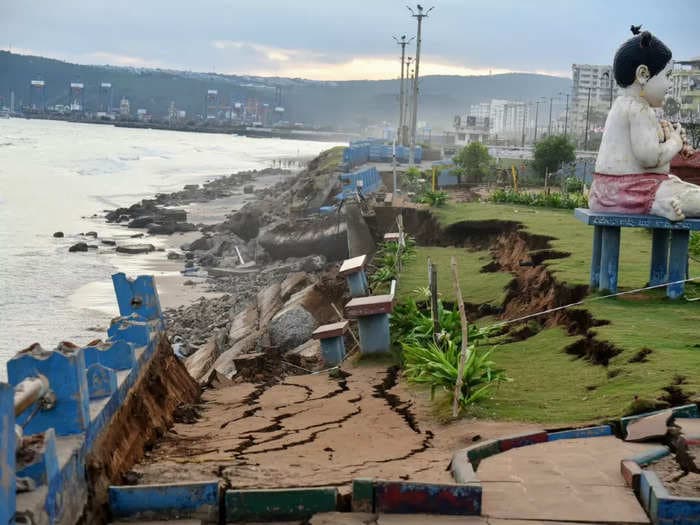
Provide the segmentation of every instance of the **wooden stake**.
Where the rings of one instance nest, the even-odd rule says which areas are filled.
[[[460,287],[456,259],[453,255],[451,259],[451,264],[455,294],[457,299],[460,316],[462,335],[460,358],[458,366],[458,373],[453,398],[452,416],[456,419],[458,412],[458,403],[463,383],[463,375],[468,349],[468,324],[463,300]]]

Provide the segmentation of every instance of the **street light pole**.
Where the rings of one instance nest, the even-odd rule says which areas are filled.
[[[538,127],[538,117],[540,100],[536,100],[536,110],[535,129],[534,134],[533,145],[536,144],[537,139]]]
[[[404,100],[405,98],[404,81],[405,49],[406,45],[412,41],[413,37],[409,40],[406,39],[406,35],[402,35],[400,38],[392,37],[396,40],[397,44],[401,46],[401,70],[399,112],[399,121],[397,134],[400,145],[404,143],[403,135],[404,133],[404,120],[405,116],[404,111]]]
[[[552,114],[552,110],[553,98],[555,97],[550,97],[549,117],[548,130],[548,136],[551,136],[551,132]]]
[[[409,137],[409,128],[411,128],[411,116],[408,109],[412,107],[412,99],[413,85],[412,82],[416,81],[413,77],[413,70],[411,69],[411,65],[414,59],[410,56],[406,58],[406,79],[411,82],[410,87],[410,93],[407,87],[404,103],[404,122],[402,132],[403,146],[407,146],[410,142]]]
[[[522,132],[521,143],[521,147],[524,148],[525,144],[525,131],[526,119],[527,107],[528,107],[526,103],[523,103],[523,119]]]
[[[411,141],[409,155],[409,164],[414,166],[414,151],[416,144],[417,107],[418,105],[418,87],[420,56],[420,50],[422,38],[421,31],[423,18],[427,17],[430,11],[432,11],[433,7],[424,12],[421,5],[417,3],[417,12],[408,7],[412,17],[416,18],[417,23],[415,69],[413,91],[413,110],[411,126]]]
[[[569,93],[565,94],[566,98],[565,117],[564,137],[567,137],[568,120],[569,104]]]

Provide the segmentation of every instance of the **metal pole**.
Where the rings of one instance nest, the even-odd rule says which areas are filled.
[[[536,113],[535,128],[534,135],[533,144],[535,144],[537,140],[538,126],[538,119],[539,105],[540,101],[538,99],[536,102]]]
[[[587,151],[588,147],[588,127],[589,119],[590,107],[591,87],[588,88],[587,107],[586,117],[585,134],[584,147],[584,151]]]
[[[413,11],[410,7],[408,8],[412,16],[417,19],[416,51],[414,80],[413,91],[413,112],[411,126],[411,141],[409,155],[409,163],[412,167],[415,164],[414,151],[416,144],[417,111],[418,103],[418,87],[420,56],[420,52],[422,37],[421,28],[422,30],[422,19],[428,16],[433,7],[424,12],[423,7],[417,4],[417,12]]]
[[[523,147],[524,149],[525,143],[525,135],[526,115],[526,111],[527,107],[525,103],[523,103],[523,121],[522,130],[521,147]]]
[[[566,138],[567,134],[568,121],[569,103],[569,94],[566,94],[566,100],[565,119],[564,135]]]
[[[548,136],[552,135],[551,134],[552,113],[552,109],[553,99],[555,97],[550,97],[549,119],[548,128]]]
[[[405,48],[407,44],[411,42],[413,38],[406,40],[406,35],[402,35],[400,39],[394,37],[398,45],[401,45],[401,70],[400,93],[400,109],[398,130],[397,134],[399,139],[399,143],[402,144],[405,142],[402,136],[404,132],[404,126],[405,114],[404,110],[405,90],[405,81],[404,83],[405,76],[404,72],[405,60]],[[406,68],[406,73],[408,72],[408,68]]]

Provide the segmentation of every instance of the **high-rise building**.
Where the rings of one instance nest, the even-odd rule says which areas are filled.
[[[123,97],[120,102],[120,114],[122,117],[126,117],[130,115],[130,104],[128,99],[124,97]]]
[[[682,120],[693,120],[700,119],[700,56],[687,60],[679,60],[674,63],[674,70],[672,76],[673,85],[671,95],[679,105],[679,114],[673,117]]]
[[[586,121],[588,120],[589,130],[602,127],[611,103],[619,89],[615,81],[611,65],[572,64],[573,84],[572,88],[570,130],[572,134],[581,136],[585,134]]]

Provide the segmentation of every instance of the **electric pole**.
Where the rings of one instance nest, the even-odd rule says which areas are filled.
[[[540,100],[536,100],[536,110],[535,127],[533,143],[533,145],[536,144],[538,129],[538,117]]]
[[[565,117],[564,137],[568,136],[567,135],[568,121],[569,101],[569,94],[567,93],[565,94],[566,98]],[[559,93],[561,95],[565,93]]]
[[[429,12],[433,10],[433,6],[424,12],[423,7],[417,3],[417,12],[408,7],[412,17],[416,18],[417,22],[416,48],[415,67],[413,91],[413,106],[411,128],[411,139],[409,155],[409,164],[414,166],[414,151],[416,144],[417,107],[418,105],[418,86],[420,56],[422,20],[428,16]]]
[[[408,89],[405,94],[404,107],[403,115],[404,113],[404,121],[402,133],[403,142],[402,145],[406,146],[410,144],[409,135],[410,135],[409,130],[412,120],[408,109],[412,107],[413,91],[413,85],[411,82],[409,94]],[[414,83],[413,72],[411,65],[414,59],[410,56],[406,58],[406,79]]]
[[[399,144],[404,145],[405,141],[404,136],[405,132],[404,127],[404,120],[405,116],[404,111],[404,99],[405,99],[404,82],[405,48],[414,38],[407,40],[406,35],[402,35],[401,38],[393,37],[396,40],[397,44],[401,46],[401,69],[400,92],[400,98],[399,102],[400,108],[399,121],[397,133]]]
[[[553,99],[554,97],[550,97],[549,117],[548,130],[548,136],[551,136],[552,113],[552,109]]]

